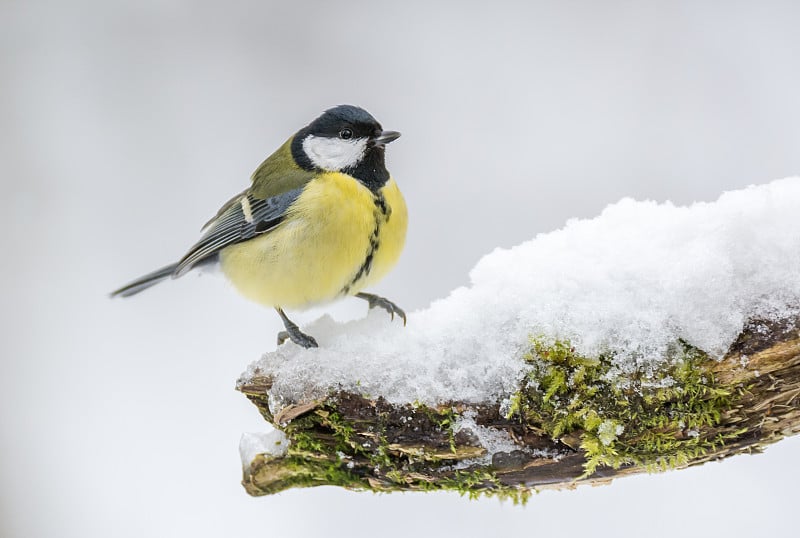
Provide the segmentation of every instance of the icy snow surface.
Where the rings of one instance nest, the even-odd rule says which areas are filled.
[[[288,448],[288,442],[287,438],[283,432],[279,430],[273,430],[266,433],[245,433],[241,435],[239,449],[241,459],[245,470],[249,469],[250,465],[258,454],[263,454],[271,456],[279,457],[284,455]]]
[[[532,335],[570,339],[581,353],[591,355],[610,350],[616,351],[618,371],[658,366],[667,346],[679,337],[716,356],[722,356],[749,317],[778,317],[790,314],[788,305],[800,305],[800,178],[790,178],[723,194],[716,202],[677,207],[672,204],[624,199],[606,208],[598,218],[569,221],[563,229],[544,234],[510,249],[498,249],[484,257],[470,273],[471,285],[453,290],[447,298],[435,301],[427,309],[409,313],[407,328],[377,308],[362,320],[339,324],[325,316],[304,329],[319,341],[320,349],[305,350],[289,342],[250,366],[244,377],[252,376],[256,370],[275,376],[270,400],[274,411],[289,403],[325,395],[331,389],[346,389],[397,403],[418,401],[429,405],[454,400],[477,402],[502,400],[514,391],[526,368],[520,358]],[[391,298],[402,305],[402,297]]]

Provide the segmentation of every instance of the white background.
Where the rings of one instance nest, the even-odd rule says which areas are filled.
[[[412,311],[466,283],[468,271],[483,254],[559,227],[570,217],[590,217],[623,195],[682,203],[716,198],[721,191],[800,173],[799,10],[795,2],[367,2],[204,2],[145,0],[139,2],[6,0],[0,4],[0,217],[3,253],[0,384],[0,537],[276,536],[537,535],[592,533],[621,536],[794,534],[800,439],[788,439],[756,457],[743,456],[697,469],[621,480],[609,487],[540,494],[523,509],[489,499],[471,502],[454,494],[376,495],[321,488],[252,499],[241,489],[237,448],[240,432],[265,429],[257,411],[232,386],[247,364],[274,346],[278,316],[239,297],[221,278],[193,276],[167,283],[131,300],[110,301],[106,293],[135,276],[175,260],[197,237],[199,226],[229,197],[246,186],[248,176],[266,155],[327,107],[342,103],[360,104],[404,137],[389,147],[388,165],[405,193],[412,214],[406,251],[396,270],[376,289]],[[349,300],[329,308],[292,315],[303,324],[329,311],[341,319],[364,314],[364,302]]]

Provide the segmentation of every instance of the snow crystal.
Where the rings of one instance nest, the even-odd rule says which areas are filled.
[[[597,431],[599,439],[604,446],[610,446],[624,431],[624,426],[612,420],[604,420],[599,426]]]
[[[505,430],[497,429],[478,425],[475,419],[477,414],[473,411],[468,411],[459,416],[458,420],[454,424],[454,432],[457,433],[463,430],[471,432],[478,441],[480,446],[486,449],[486,455],[482,458],[477,458],[477,460],[469,460],[470,464],[474,462],[479,461],[484,464],[491,464],[491,456],[499,452],[511,452],[520,450],[520,446],[516,443]]]
[[[454,424],[454,433],[465,431],[471,432],[480,446],[487,451],[484,455],[474,458],[463,460],[453,465],[451,469],[464,469],[476,464],[481,465],[490,465],[495,455],[501,453],[509,454],[519,452],[525,453],[540,457],[558,458],[558,452],[523,447],[515,442],[506,430],[482,426],[476,422],[477,413],[473,411],[466,411],[460,415]]]
[[[240,439],[239,450],[243,468],[247,470],[257,454],[263,454],[268,456],[279,457],[284,455],[288,448],[288,441],[286,436],[282,431],[274,430],[267,433],[243,433]]]
[[[609,206],[595,219],[570,220],[565,227],[509,249],[498,249],[484,257],[470,273],[471,285],[456,289],[426,309],[409,313],[407,328],[389,321],[385,312],[375,309],[365,319],[340,324],[325,316],[304,329],[319,341],[321,348],[306,350],[289,343],[264,356],[243,375],[246,379],[258,370],[275,378],[270,396],[274,409],[292,402],[325,395],[330,389],[345,389],[398,403],[418,401],[422,403],[501,401],[515,390],[526,369],[521,357],[532,335],[571,340],[579,353],[592,356],[604,351],[616,352],[616,368],[622,372],[645,366],[657,367],[671,345],[679,338],[717,357],[722,356],[750,317],[773,319],[791,314],[789,307],[800,305],[800,178],[790,178],[723,194],[716,202],[680,207],[670,203],[638,202],[628,198]]]

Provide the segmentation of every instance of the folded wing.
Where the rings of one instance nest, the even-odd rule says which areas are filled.
[[[193,245],[178,263],[171,276],[179,277],[204,260],[216,255],[222,249],[230,245],[251,239],[257,235],[269,232],[281,223],[288,209],[301,193],[303,188],[296,188],[265,199],[259,199],[246,192],[230,200],[205,227],[205,232],[199,241]]]

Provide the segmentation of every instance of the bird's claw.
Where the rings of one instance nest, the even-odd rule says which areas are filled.
[[[315,348],[319,345],[313,337],[302,332],[295,326],[294,330],[290,330],[280,331],[277,336],[277,341],[278,345],[282,345],[287,339],[302,347],[307,348]]]
[[[280,307],[276,307],[276,310],[280,316],[284,324],[286,330],[278,333],[277,340],[278,345],[282,345],[287,339],[291,339],[294,343],[307,349],[318,347],[318,344],[314,338],[300,331],[299,327],[287,317],[285,313]]]
[[[396,313],[403,321],[403,325],[406,326],[407,322],[407,316],[403,309],[393,302],[383,297],[374,294],[364,293],[359,293],[355,295],[367,301],[370,309],[377,307],[381,308],[388,312],[393,320]]]

